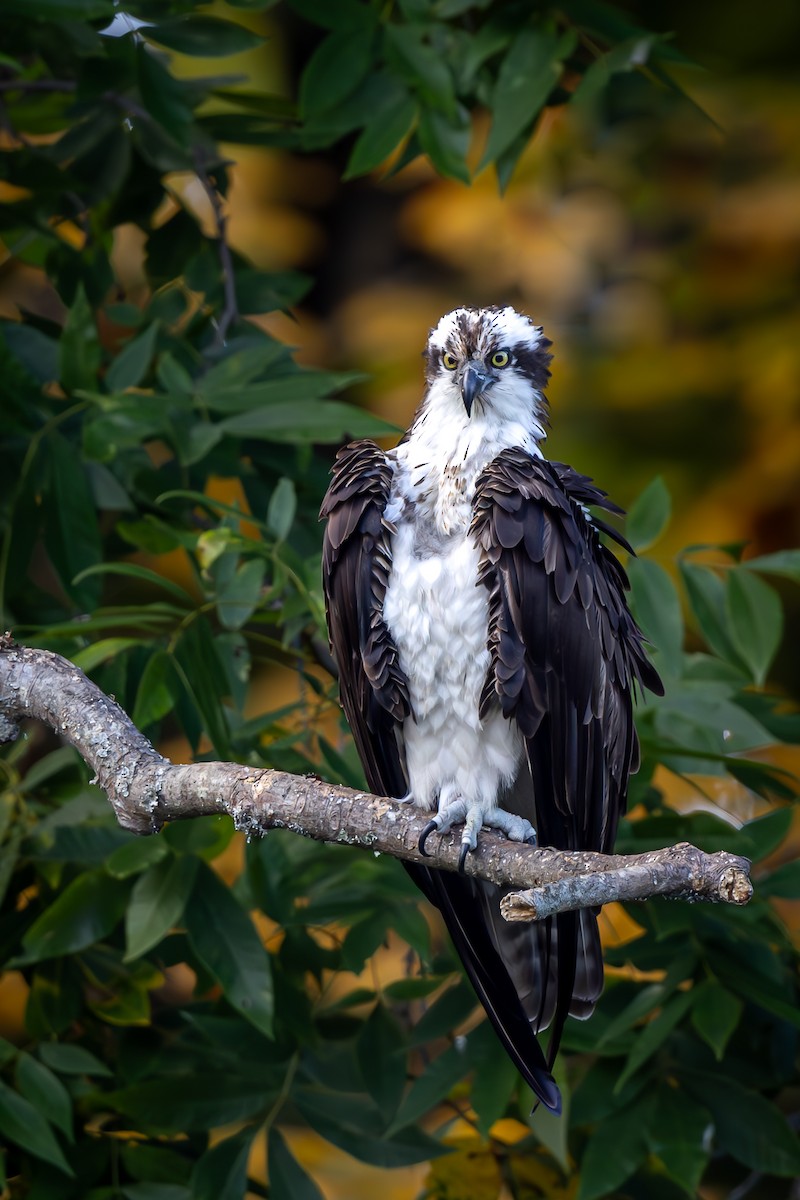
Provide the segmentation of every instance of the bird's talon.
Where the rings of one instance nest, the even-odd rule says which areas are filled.
[[[459,856],[458,867],[458,871],[461,875],[465,873],[465,865],[468,854],[471,848],[469,841],[462,841],[461,850]]]
[[[419,852],[425,857],[430,857],[425,848],[425,844],[430,834],[438,829],[438,825],[435,818],[429,821],[423,830],[419,838],[418,845]]]

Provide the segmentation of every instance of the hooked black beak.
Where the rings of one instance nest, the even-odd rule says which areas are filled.
[[[471,410],[475,397],[485,390],[489,377],[478,362],[470,361],[465,366],[460,382],[460,387],[463,401],[468,417],[471,413]]]

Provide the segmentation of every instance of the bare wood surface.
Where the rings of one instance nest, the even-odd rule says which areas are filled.
[[[95,781],[105,792],[122,827],[138,834],[154,834],[168,821],[209,814],[230,813],[237,828],[254,837],[280,827],[320,841],[349,844],[443,869],[457,870],[460,847],[460,829],[428,840],[429,857],[421,856],[417,843],[430,815],[412,806],[308,777],[218,761],[175,765],[157,752],[114,700],[102,692],[73,664],[53,652],[14,646],[8,635],[0,641],[0,740],[12,740],[20,721],[31,718],[44,722],[76,749],[95,774]],[[590,852],[563,852],[513,843],[492,831],[482,831],[476,853],[468,855],[465,873],[521,890],[504,897],[501,909],[508,920],[537,920],[554,913],[621,900],[640,900],[655,896],[745,904],[752,894],[748,860],[723,852],[709,855],[686,843],[638,855],[606,855]]]

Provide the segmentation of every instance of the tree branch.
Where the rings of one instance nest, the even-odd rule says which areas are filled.
[[[251,835],[262,835],[272,828],[285,828],[320,841],[346,843],[442,869],[457,870],[461,837],[456,831],[430,842],[431,857],[422,857],[417,843],[430,815],[415,808],[305,776],[229,763],[173,764],[156,752],[119,706],[67,660],[49,651],[16,647],[7,634],[0,642],[0,741],[16,737],[16,723],[29,717],[41,720],[75,748],[94,771],[122,826],[138,834],[156,833],[167,821],[224,812],[231,815],[237,828]],[[557,912],[621,900],[642,899],[655,895],[745,904],[752,894],[748,860],[723,852],[708,855],[687,844],[631,856],[540,849],[511,842],[493,832],[483,831],[476,852],[467,856],[466,873],[495,883],[530,890],[506,896],[502,910],[508,920],[536,920]]]

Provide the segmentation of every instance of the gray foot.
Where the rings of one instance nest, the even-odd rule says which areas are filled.
[[[455,822],[464,821],[464,829],[461,841],[462,845],[459,860],[459,870],[463,870],[467,853],[477,847],[477,834],[484,827],[494,828],[504,833],[510,840],[536,844],[536,831],[528,820],[485,802],[476,801],[472,802],[459,798],[444,805],[437,814],[426,826],[419,839],[419,851],[426,856],[425,844],[430,833],[436,831],[440,833],[447,832]]]

